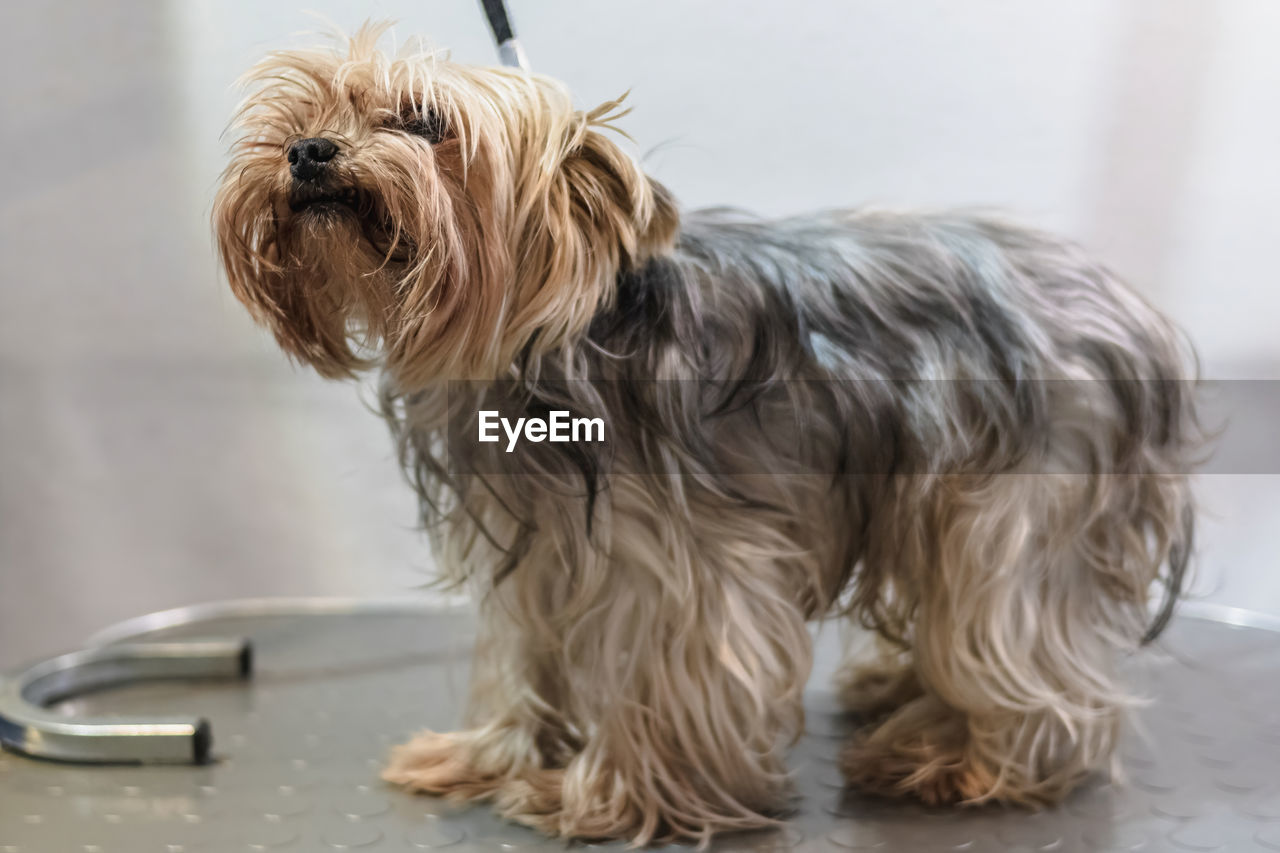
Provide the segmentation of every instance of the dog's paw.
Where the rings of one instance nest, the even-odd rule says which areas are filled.
[[[716,834],[729,832],[778,827],[785,802],[781,797],[777,808],[757,811],[737,802],[731,805],[706,800],[703,792],[691,786],[676,802],[658,795],[638,779],[607,769],[607,765],[585,774],[578,768],[539,771],[508,781],[494,799],[504,817],[534,828],[552,837],[587,842],[618,840],[635,847],[659,844],[696,844],[703,848]]]
[[[385,781],[406,787],[410,790],[445,796],[450,800],[462,802],[491,796],[503,782],[504,774],[498,767],[483,767],[476,760],[472,734],[468,732],[442,733],[424,731],[405,744],[394,748],[382,777]]]
[[[506,780],[494,797],[494,804],[498,813],[510,820],[529,826],[547,835],[555,837],[572,837],[576,834],[565,819],[563,808],[563,791],[564,771],[556,769],[540,769],[525,772],[516,777]]]
[[[659,822],[655,820],[652,826],[647,826],[643,815],[625,790],[617,790],[609,794],[591,785],[565,793],[563,771],[542,771],[535,774],[526,774],[505,784],[494,800],[500,814],[510,820],[523,824],[552,837],[589,842],[596,841],[623,840],[640,846],[652,842]]]
[[[847,747],[841,756],[840,767],[847,782],[854,790],[879,796],[916,799],[928,806],[938,806],[979,803],[992,798],[998,788],[996,775],[967,755],[962,748],[948,750],[873,744],[861,739]]]

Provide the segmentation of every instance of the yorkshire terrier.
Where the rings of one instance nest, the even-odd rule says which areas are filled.
[[[1186,471],[1194,447],[1193,356],[1175,327],[1141,298],[1065,241],[983,215],[841,210],[769,221],[726,211],[685,211],[610,138],[620,102],[580,112],[560,82],[514,69],[466,66],[419,48],[390,55],[375,47],[383,28],[367,25],[339,48],[274,52],[254,68],[212,217],[229,286],[290,356],[335,379],[380,368],[384,409],[423,507],[444,579],[476,589],[482,615],[464,731],[421,734],[393,753],[385,779],[459,801],[490,800],[502,814],[559,837],[705,841],[718,832],[777,824],[791,798],[784,751],[803,729],[802,697],[813,659],[808,622],[837,615],[878,633],[882,657],[844,666],[837,692],[867,723],[843,749],[840,765],[851,787],[931,803],[1054,803],[1088,773],[1112,765],[1119,725],[1137,699],[1118,674],[1118,660],[1160,632],[1183,586],[1194,521]],[[605,421],[605,442],[480,442],[475,431],[481,409],[532,418],[561,410]]]

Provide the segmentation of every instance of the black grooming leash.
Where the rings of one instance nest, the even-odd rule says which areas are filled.
[[[501,63],[505,66],[528,70],[528,61],[521,45],[515,36],[505,4],[502,0],[480,0],[485,13],[497,46]]]

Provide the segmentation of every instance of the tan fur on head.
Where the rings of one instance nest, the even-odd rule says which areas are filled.
[[[236,115],[239,137],[215,202],[214,219],[219,248],[233,290],[290,354],[329,376],[344,376],[367,365],[363,349],[380,349],[394,381],[406,390],[437,379],[494,377],[524,348],[547,352],[574,336],[610,298],[617,272],[671,245],[678,217],[666,192],[646,178],[629,156],[603,134],[623,111],[616,100],[586,112],[575,109],[564,86],[548,78],[505,69],[468,67],[419,48],[393,57],[375,49],[385,25],[364,25],[347,43],[345,52],[313,49],[275,52],[248,72],[244,81],[252,91]],[[286,154],[291,143],[316,136],[335,142],[340,150],[324,174],[328,186],[357,192],[354,206],[290,211],[291,176]],[[429,117],[440,122],[444,134],[436,143],[412,132],[413,125]]]

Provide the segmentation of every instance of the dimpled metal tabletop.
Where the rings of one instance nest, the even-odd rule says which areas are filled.
[[[485,807],[459,808],[387,787],[377,777],[387,749],[420,728],[448,729],[458,724],[474,627],[470,614],[448,610],[433,612],[365,612],[216,616],[147,632],[145,638],[247,636],[255,645],[257,667],[251,682],[139,684],[64,702],[73,713],[200,714],[213,721],[216,760],[202,767],[72,766],[0,753],[0,850],[4,853],[186,853],[192,851],[511,851],[567,847],[497,818]],[[1280,851],[1280,634],[1184,616],[1176,620],[1157,646],[1130,664],[1154,702],[1140,714],[1147,738],[1128,733],[1122,748],[1127,784],[1095,779],[1060,807],[1039,813],[993,807],[938,811],[844,792],[834,759],[852,723],[839,713],[826,686],[838,648],[834,630],[818,632],[818,663],[808,696],[808,732],[790,753],[801,800],[784,829],[719,837],[713,849],[740,850]],[[571,845],[594,849],[621,845]]]

